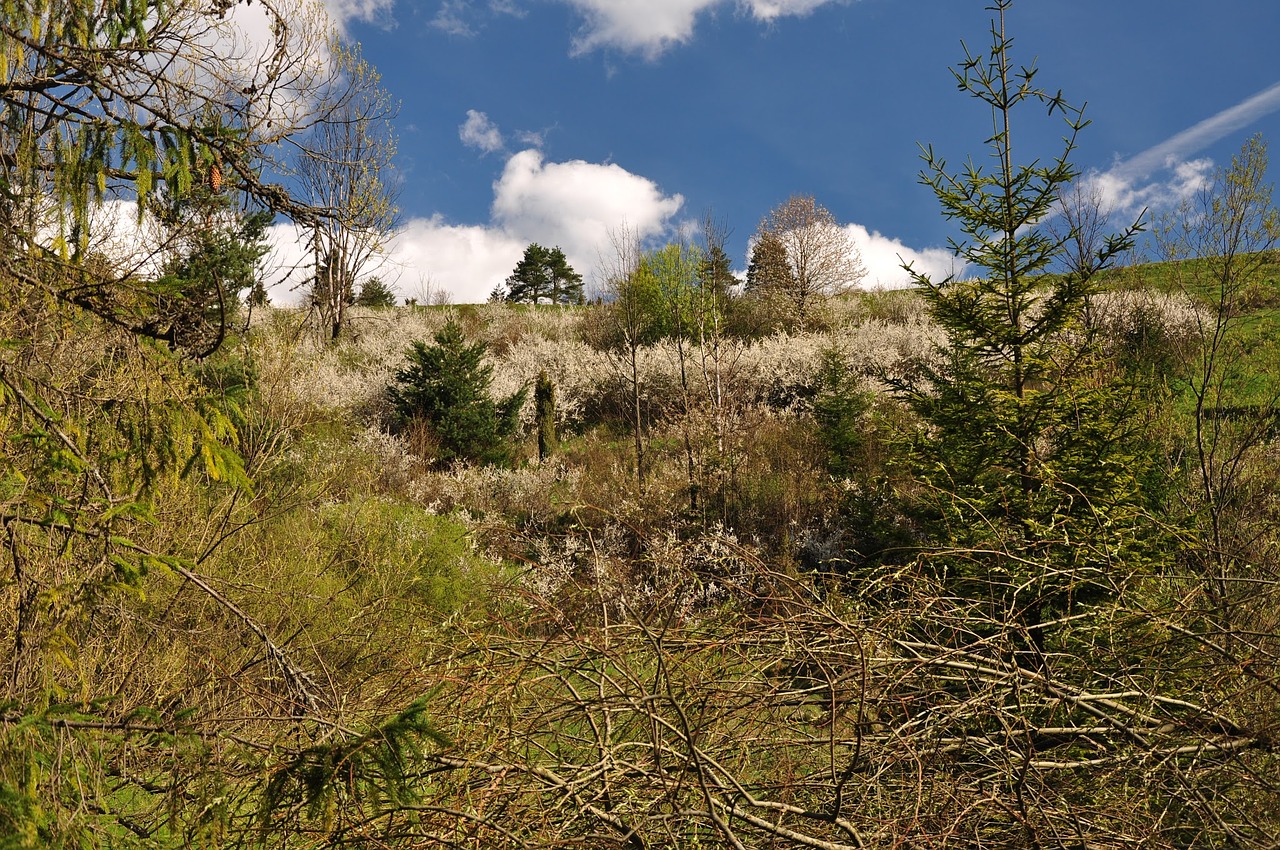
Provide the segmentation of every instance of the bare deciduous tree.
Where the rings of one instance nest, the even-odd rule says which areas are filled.
[[[1110,223],[1111,214],[1100,186],[1096,182],[1078,178],[1061,191],[1056,209],[1057,219],[1048,228],[1052,235],[1062,243],[1061,260],[1068,273],[1091,274],[1099,263],[1099,255],[1106,249],[1107,239],[1113,232]]]
[[[362,56],[358,48],[335,42],[333,49],[338,73],[326,96],[325,121],[318,124],[300,146],[294,169],[301,196],[325,214],[313,224],[314,275],[310,292],[330,338],[337,339],[346,323],[347,309],[355,300],[357,280],[374,272],[398,220],[397,191],[392,161],[398,148],[391,124],[397,110],[381,86],[380,75]]]
[[[774,239],[783,247],[792,275],[785,293],[801,325],[807,320],[816,301],[826,296],[837,294],[855,286],[866,274],[856,245],[830,212],[809,195],[794,195],[773,210],[761,223],[757,231],[757,239]]]
[[[1209,310],[1198,314],[1200,350],[1183,382],[1194,404],[1193,513],[1201,517],[1209,545],[1201,550],[1200,565],[1221,625],[1239,624],[1240,612],[1265,599],[1276,567],[1273,549],[1275,487],[1272,462],[1267,457],[1274,447],[1275,414],[1280,392],[1273,379],[1247,371],[1246,349],[1239,332],[1249,308],[1249,298],[1280,239],[1280,214],[1272,204],[1272,186],[1266,182],[1269,159],[1265,140],[1256,136],[1194,196],[1159,221],[1155,231],[1157,250],[1169,266],[1172,281],[1188,298],[1208,300]]]

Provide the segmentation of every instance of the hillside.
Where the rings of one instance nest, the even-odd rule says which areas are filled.
[[[194,396],[217,391],[251,485],[200,473],[156,480],[154,520],[134,527],[132,591],[78,600],[19,655],[48,695],[41,710],[9,728],[5,770],[26,770],[29,792],[65,802],[43,816],[42,835],[89,825],[95,834],[162,844],[253,834],[259,818],[292,843],[352,843],[365,834],[452,835],[471,846],[558,845],[575,840],[685,844],[722,819],[735,830],[851,847],[883,834],[930,836],[958,828],[983,807],[982,783],[1006,781],[1035,796],[1038,818],[1073,818],[1087,799],[1096,834],[1147,821],[1153,806],[1170,806],[1203,762],[1266,777],[1268,710],[1260,709],[1269,637],[1272,612],[1268,593],[1231,594],[1232,646],[1201,631],[1194,577],[1148,551],[1054,629],[1051,673],[1022,668],[996,648],[1011,635],[952,594],[929,540],[929,500],[902,465],[920,425],[884,383],[934,361],[944,339],[914,292],[854,295],[831,307],[824,329],[720,341],[711,367],[704,349],[684,353],[697,388],[682,394],[677,350],[665,341],[640,356],[646,476],[636,479],[624,359],[590,344],[605,307],[535,309],[503,306],[380,309],[353,313],[349,335],[330,345],[299,312],[267,310],[195,372]],[[496,398],[547,372],[557,390],[558,449],[539,462],[529,400],[511,467],[434,464],[429,433],[395,432],[386,392],[412,340],[429,340],[451,320],[487,347]],[[1202,544],[1178,501],[1177,441],[1189,426],[1177,374],[1193,361],[1210,308],[1167,285],[1175,270],[1157,265],[1123,269],[1090,309],[1095,332],[1117,368],[1144,375],[1137,424],[1163,458],[1147,518],[1159,545],[1189,551]],[[1262,298],[1239,317],[1241,350],[1259,353],[1274,308]],[[1269,806],[1266,785],[1234,783],[1212,799],[1259,817]],[[1267,504],[1249,501],[1258,555],[1270,558]],[[83,782],[94,782],[100,813],[67,821]],[[1248,450],[1249,493],[1271,492],[1276,480]],[[124,777],[98,741],[100,729],[133,765]],[[990,810],[982,819],[989,836],[1022,827]],[[711,404],[702,370],[716,367],[721,406]],[[1131,770],[1147,776],[1137,797],[1122,792]],[[49,354],[69,367],[79,346]]]
[[[76,3],[0,5],[0,167],[0,775],[0,850],[51,848],[395,848],[727,848],[1274,849],[1280,841],[1280,480],[1276,426],[1280,227],[1260,137],[1152,226],[1162,263],[1123,264],[1141,234],[1137,223],[1107,234],[1071,160],[1084,114],[1010,58],[1003,0],[992,3],[991,48],[957,64],[954,79],[997,123],[985,156],[955,170],[926,146],[922,176],[954,230],[966,279],[915,277],[911,291],[857,292],[859,262],[847,230],[811,196],[793,195],[764,219],[741,292],[714,221],[661,245],[615,233],[606,300],[587,306],[565,258],[536,244],[495,298],[534,304],[400,306],[367,264],[394,234],[393,106],[357,46],[325,41],[324,19],[273,17],[261,57],[213,49],[227,6]],[[275,215],[308,233],[307,309],[272,309],[263,264]],[[1026,111],[1066,122],[1061,152],[1019,165],[1008,128]]]

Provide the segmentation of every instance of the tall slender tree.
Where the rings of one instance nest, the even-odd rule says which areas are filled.
[[[341,83],[322,93],[330,119],[314,127],[306,144],[300,147],[293,167],[301,193],[312,205],[326,212],[313,222],[314,274],[311,287],[312,302],[320,314],[327,337],[337,339],[346,323],[348,308],[357,300],[359,280],[373,273],[386,251],[399,214],[396,202],[398,187],[393,162],[398,144],[391,123],[398,109],[382,86],[379,74],[356,47],[333,40],[332,50]]]
[[[1069,262],[1075,231],[1057,235],[1046,224],[1063,189],[1079,175],[1069,160],[1085,122],[1081,111],[1036,83],[1036,67],[1014,65],[1004,21],[1012,0],[995,0],[990,50],[976,55],[969,53],[953,73],[960,89],[981,102],[993,115],[990,171],[971,161],[954,173],[931,146],[924,149],[921,182],[933,189],[945,217],[957,223],[965,237],[951,244],[974,277],[967,279],[912,273],[933,318],[946,331],[942,368],[922,368],[919,382],[901,386],[914,410],[931,426],[916,443],[919,475],[936,496],[938,544],[971,552],[952,573],[963,578],[965,595],[994,603],[993,617],[1008,624],[1027,647],[1031,663],[1043,665],[1046,610],[1086,597],[1109,582],[1106,563],[1132,541],[1143,461],[1129,421],[1124,388],[1098,375],[1099,355],[1081,326],[1084,310],[1097,285],[1096,273],[1132,244],[1138,224],[1101,241],[1090,263]],[[1066,143],[1056,158],[1016,163],[1012,116],[1023,105],[1038,105],[1066,123]],[[1046,274],[1057,263],[1067,267],[1062,275]]]

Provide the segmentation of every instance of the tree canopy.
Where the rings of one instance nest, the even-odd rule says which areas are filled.
[[[754,280],[749,267],[748,280],[752,286],[783,296],[790,305],[796,319],[802,325],[808,320],[814,306],[823,297],[838,294],[856,285],[865,274],[859,253],[848,233],[837,223],[833,215],[811,195],[793,195],[771,211],[758,228],[756,242],[761,254],[753,252]]]
[[[570,265],[560,247],[547,248],[537,243],[530,243],[511,275],[507,278],[505,300],[514,303],[538,304],[543,302],[560,305],[583,303],[583,279]]]

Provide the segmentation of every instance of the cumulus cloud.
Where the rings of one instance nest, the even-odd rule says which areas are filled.
[[[845,225],[845,230],[857,248],[867,273],[861,282],[862,288],[902,288],[912,284],[911,276],[902,268],[904,263],[910,264],[916,272],[937,280],[962,272],[962,265],[948,248],[913,249],[898,241],[858,224]]]
[[[569,4],[579,11],[585,19],[584,26],[574,41],[574,53],[586,53],[601,47],[614,47],[629,52],[636,52],[654,58],[674,46],[688,42],[692,37],[697,16],[703,11],[719,4],[718,0],[606,0],[569,0]]]
[[[510,273],[530,242],[561,246],[572,265],[590,280],[598,276],[598,268],[611,249],[610,234],[624,225],[643,240],[667,233],[684,200],[681,195],[665,195],[654,182],[614,164],[599,164],[582,161],[546,162],[540,150],[525,150],[511,156],[495,184],[490,223],[482,225],[453,225],[439,216],[409,220],[393,240],[390,267],[399,272],[401,294],[413,296],[423,282],[449,293],[456,303],[482,302]]]
[[[805,15],[824,5],[838,0],[710,0],[564,0],[584,17],[584,24],[573,45],[575,53],[584,53],[601,48],[614,48],[655,58],[670,48],[689,42],[693,36],[698,17],[722,7],[733,7],[761,22],[772,22],[781,17]]]
[[[611,234],[625,227],[641,241],[673,234],[684,197],[666,194],[652,181],[616,165],[581,161],[547,162],[540,151],[529,149],[510,156],[500,177],[494,183],[490,221],[483,224],[452,224],[439,215],[406,221],[391,240],[389,256],[381,267],[364,271],[378,274],[403,296],[420,297],[420,287],[446,292],[458,303],[482,302],[508,276],[530,242],[561,246],[571,264],[591,282],[599,280],[599,266],[612,255]],[[283,224],[272,231],[272,300],[279,304],[297,303],[310,265],[305,234]]]
[[[614,164],[591,163],[580,160],[558,163],[546,163],[540,150],[530,149],[519,152],[509,159],[502,175],[494,185],[495,197],[491,211],[495,225],[529,240],[560,244],[568,254],[588,259],[594,266],[595,254],[609,243],[609,232],[623,224],[641,240],[660,235],[684,203],[681,194],[666,196],[654,182]]]
[[[1121,168],[1115,168],[1105,171],[1091,170],[1079,178],[1083,197],[1097,200],[1102,210],[1134,218],[1144,210],[1157,212],[1175,207],[1195,194],[1211,181],[1215,166],[1213,160],[1206,158],[1187,160],[1169,159],[1158,171],[1137,177]]]
[[[390,265],[398,277],[397,287],[403,295],[424,300],[428,289],[434,292],[447,292],[454,303],[474,303],[486,301],[493,288],[505,280],[521,257],[527,242],[496,227],[481,225],[454,225],[437,216],[412,219],[399,230],[392,245]]]
[[[489,118],[485,113],[472,109],[467,111],[467,117],[465,122],[459,126],[459,138],[466,145],[480,150],[485,153],[492,153],[502,150],[505,144],[500,130]]]

